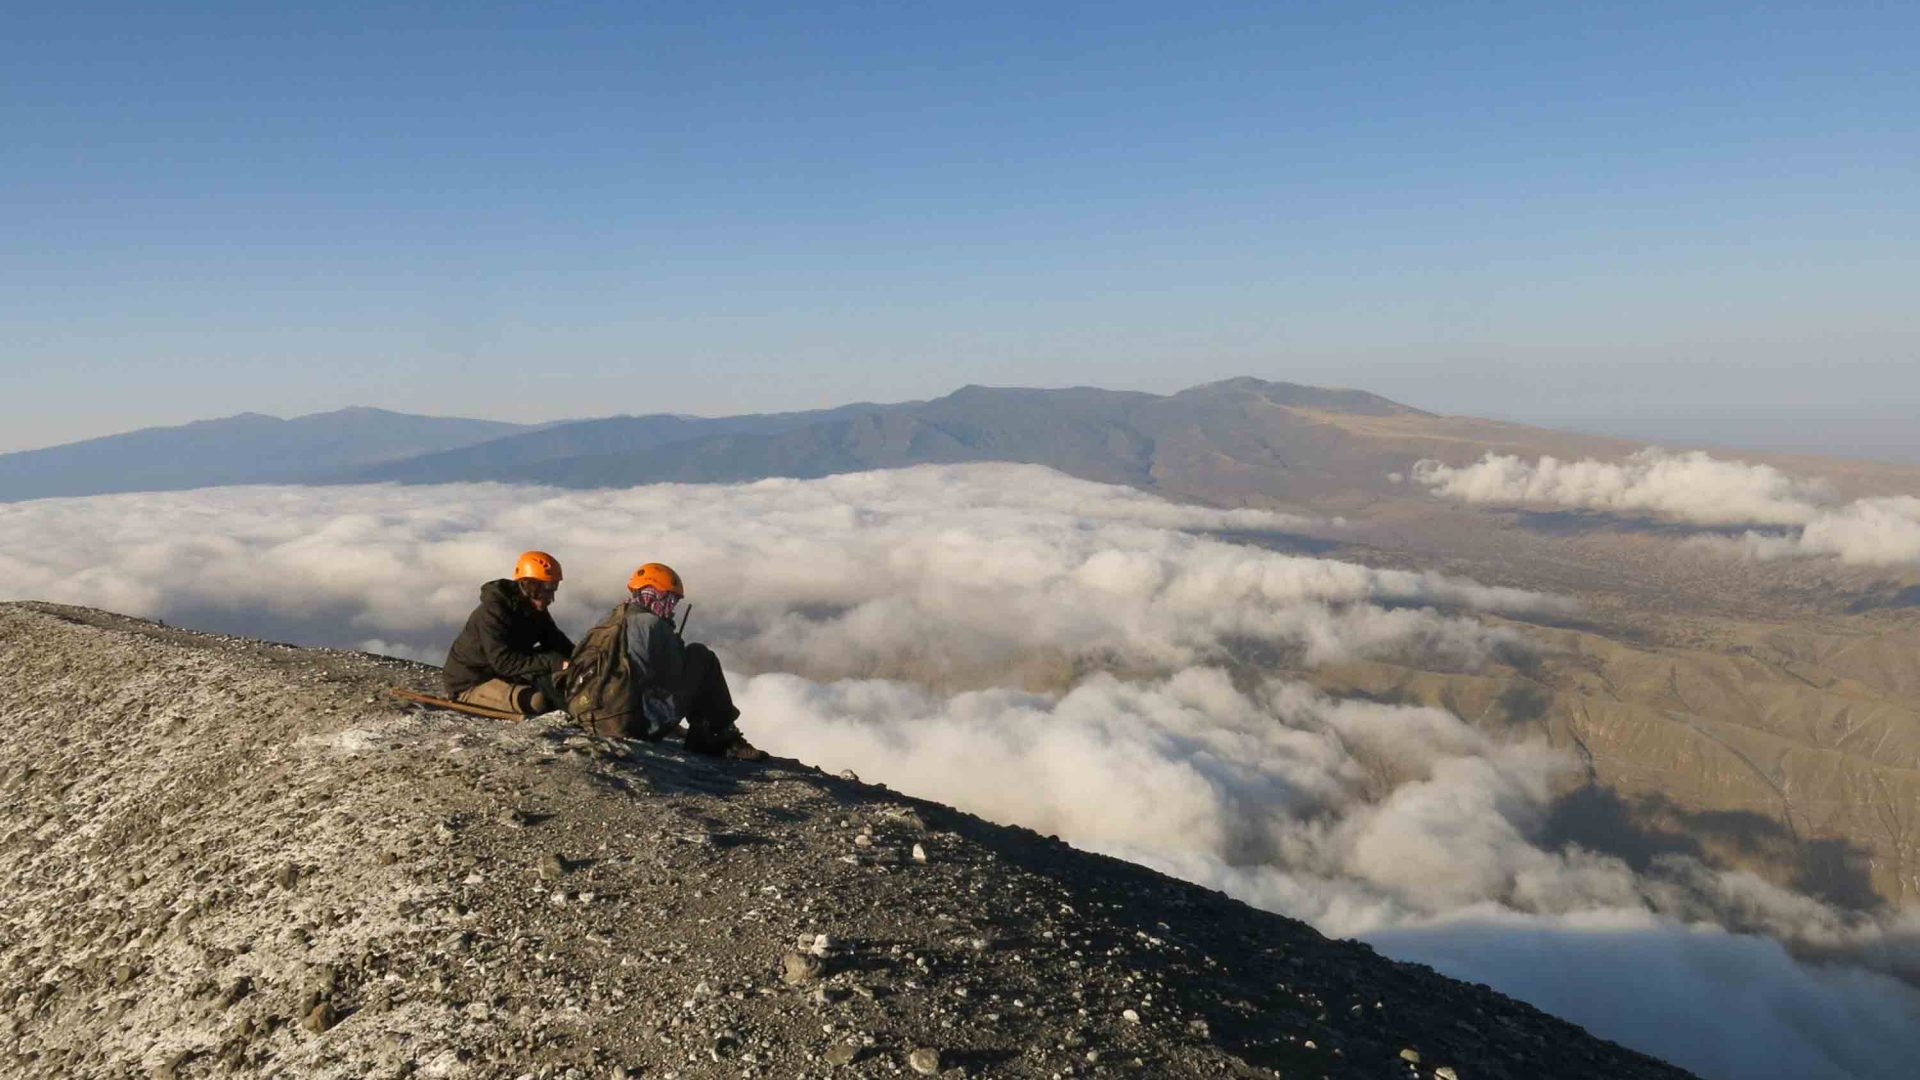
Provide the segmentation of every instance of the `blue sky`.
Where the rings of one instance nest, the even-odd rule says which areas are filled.
[[[1169,389],[1236,374],[1365,387],[1428,408],[1551,421],[1819,416],[1835,422],[1920,416],[1920,76],[1912,59],[1920,13],[1913,5],[1174,4],[339,4],[300,13],[274,5],[80,4],[14,12],[0,51],[0,451],[250,409],[287,415],[352,404],[517,419],[665,410],[712,414],[939,395],[967,382]]]

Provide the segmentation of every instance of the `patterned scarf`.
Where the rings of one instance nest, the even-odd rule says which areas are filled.
[[[631,595],[632,600],[645,606],[657,616],[671,623],[674,610],[681,597],[673,593],[660,591],[651,586],[646,586]]]

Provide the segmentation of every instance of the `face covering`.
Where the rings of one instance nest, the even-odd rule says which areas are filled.
[[[671,621],[673,612],[681,597],[676,594],[657,590],[650,586],[641,588],[633,599],[637,602],[641,603],[657,616],[665,620]]]

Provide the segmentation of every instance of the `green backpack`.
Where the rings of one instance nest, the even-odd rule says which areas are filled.
[[[643,715],[641,689],[635,682],[625,640],[626,620],[630,605],[625,602],[614,607],[609,615],[589,630],[573,652],[562,686],[568,712],[594,735],[644,738],[648,726]]]

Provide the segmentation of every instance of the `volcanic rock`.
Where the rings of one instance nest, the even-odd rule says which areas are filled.
[[[193,633],[95,611],[31,604],[0,604],[0,954],[0,1074],[26,1076],[559,1077],[801,1075],[876,1067],[972,1076],[1407,1077],[1406,1047],[1473,1080],[1563,1077],[1664,1080],[1688,1075],[1521,1004],[1160,874],[783,759],[749,763],[688,756],[673,744],[589,740],[557,714],[513,724],[400,706],[386,686],[436,687],[436,669],[387,658]],[[932,846],[939,859],[842,861],[852,821],[880,852]],[[561,881],[527,872],[551,855],[568,860]]]

